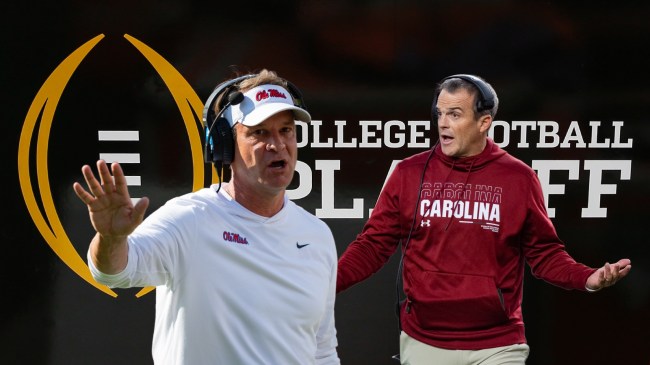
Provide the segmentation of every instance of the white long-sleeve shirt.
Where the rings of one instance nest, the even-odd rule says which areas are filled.
[[[156,286],[156,314],[152,351],[156,365],[244,364],[321,365],[339,364],[334,316],[337,257],[333,236],[327,225],[286,198],[282,210],[270,219],[254,214],[237,203],[222,188],[218,194],[213,186],[171,200],[148,217],[129,237],[128,263],[124,271],[113,276],[100,273],[89,258],[89,267],[96,280],[113,288]]]

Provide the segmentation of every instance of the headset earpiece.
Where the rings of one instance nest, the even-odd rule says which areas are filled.
[[[227,108],[227,104],[232,101],[227,96],[236,89],[234,86],[244,80],[256,76],[255,74],[248,74],[220,83],[213,91],[206,101],[203,111],[203,124],[205,132],[204,162],[222,165],[227,165],[233,162],[234,154],[234,141],[232,131],[227,120],[219,115],[215,115],[214,108],[214,104],[221,94],[225,96],[221,99],[220,112]]]
[[[289,92],[290,92],[292,96],[294,101],[294,105],[301,108],[305,110],[307,110],[307,108],[303,98],[302,95],[301,91],[292,83],[288,81],[287,82],[287,88]]]
[[[212,133],[219,143],[212,157],[212,163],[218,163],[220,162],[224,165],[230,165],[234,158],[234,136],[230,124],[226,118],[221,117],[215,122],[215,126]]]
[[[257,76],[256,74],[248,74],[223,82],[216,87],[206,101],[203,112],[203,124],[205,131],[204,161],[219,166],[231,164],[234,159],[234,136],[230,125],[226,118],[222,117],[222,112],[231,104],[237,104],[241,102],[242,95],[239,91],[237,85],[242,81]],[[306,107],[300,91],[295,85],[287,80],[287,88],[293,99],[294,105],[306,110]],[[219,109],[219,113],[215,115],[214,108],[214,104],[221,94],[223,96],[220,101]]]

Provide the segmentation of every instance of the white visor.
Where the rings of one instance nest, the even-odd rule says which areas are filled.
[[[311,123],[311,116],[307,111],[294,105],[291,94],[284,88],[280,86],[267,84],[256,87],[247,91],[243,95],[244,97],[242,102],[238,104],[229,106],[224,112],[224,116],[229,122],[232,128],[237,122],[247,126],[256,126],[275,114],[287,110],[292,111],[295,119],[308,123]]]

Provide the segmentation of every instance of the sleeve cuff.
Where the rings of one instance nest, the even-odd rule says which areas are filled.
[[[130,256],[131,254],[131,250],[129,250],[129,256],[127,260],[127,264],[125,268],[120,273],[114,274],[107,274],[100,271],[94,264],[90,256],[90,251],[87,252],[87,258],[88,266],[93,277],[98,283],[108,286],[110,288],[114,288],[122,286],[125,281],[127,281],[128,277],[129,268],[131,264],[132,260]]]
[[[585,290],[588,292],[596,292],[600,290],[601,289],[590,289],[585,283]]]

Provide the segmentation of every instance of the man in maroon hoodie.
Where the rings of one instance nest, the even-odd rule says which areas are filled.
[[[400,305],[400,355],[402,364],[524,364],[528,355],[521,305],[525,263],[531,267],[534,276],[565,289],[595,291],[614,284],[631,271],[631,261],[626,259],[594,269],[577,262],[568,254],[546,212],[542,189],[534,170],[498,147],[487,135],[498,107],[498,98],[492,86],[477,76],[464,74],[447,77],[440,82],[432,108],[432,120],[437,120],[439,141],[431,150],[411,156],[399,163],[382,190],[372,214],[357,239],[351,243],[339,260],[337,293],[369,277],[383,266],[401,243],[404,254],[400,266],[406,298]]]

